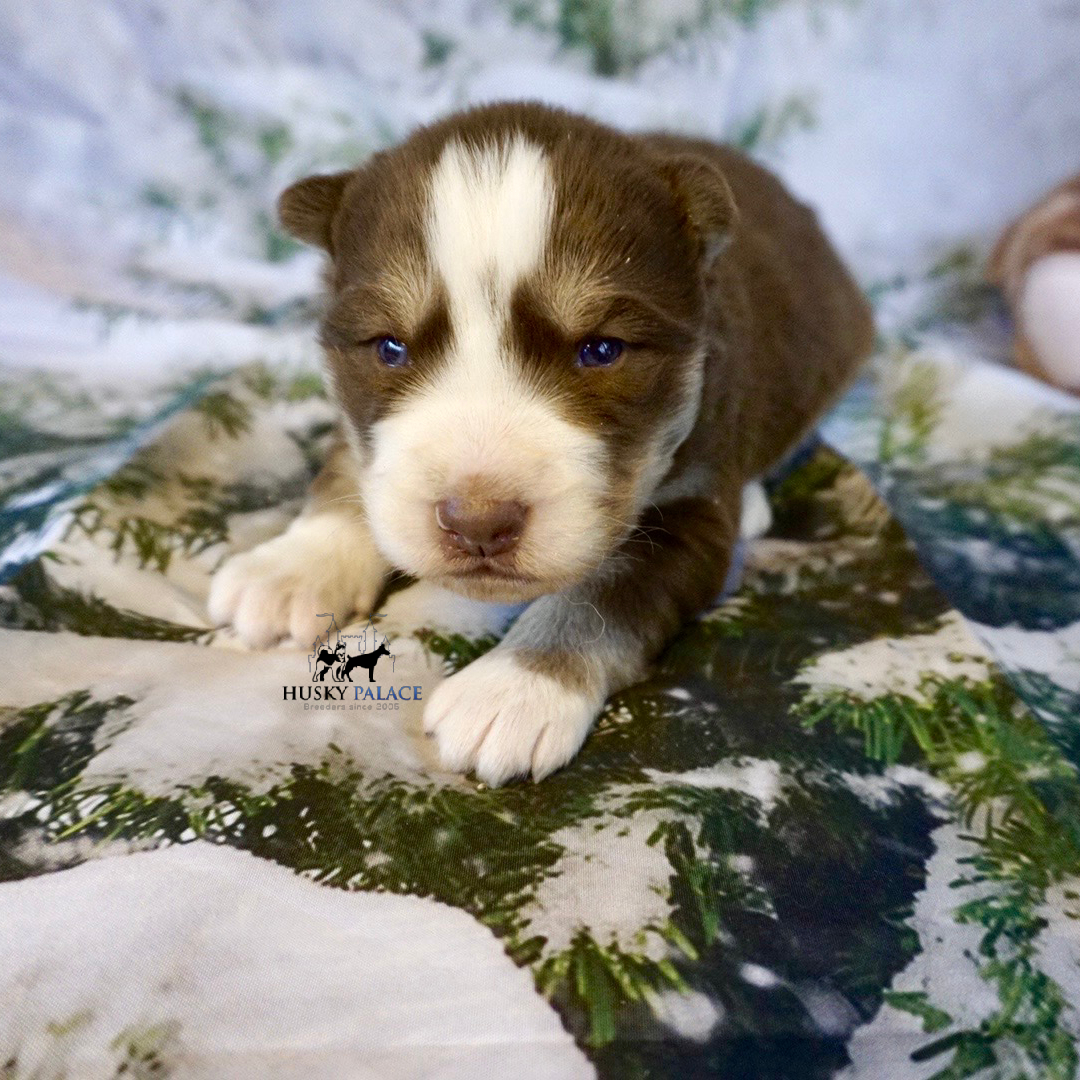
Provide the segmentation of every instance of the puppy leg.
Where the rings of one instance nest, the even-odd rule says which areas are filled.
[[[498,646],[438,686],[424,712],[425,729],[436,737],[444,766],[459,771],[474,770],[478,778],[493,786],[529,772],[538,780],[566,764],[577,753],[609,694],[642,678],[649,663],[681,625],[711,603],[723,584],[739,525],[740,497],[737,489],[726,499],[683,499],[648,511],[636,531],[591,579],[565,592],[540,598],[527,608]]]
[[[228,560],[212,579],[208,606],[211,619],[218,625],[232,624],[241,640],[254,647],[265,647],[287,636],[299,644],[308,645],[323,628],[322,614],[333,613],[342,626],[353,612],[369,612],[382,587],[389,566],[375,547],[359,503],[359,479],[355,459],[344,443],[337,443],[312,485],[308,506],[282,535]]]

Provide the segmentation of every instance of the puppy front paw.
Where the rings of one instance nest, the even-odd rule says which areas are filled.
[[[263,648],[289,636],[299,645],[309,645],[326,626],[319,616],[331,612],[342,626],[353,612],[369,612],[382,587],[387,565],[373,547],[365,525],[332,514],[318,514],[296,520],[285,533],[227,561],[212,579],[208,603],[210,617],[216,625],[232,624],[240,639],[252,647]]]
[[[449,769],[462,772],[473,770],[479,780],[496,787],[513,778],[530,774],[538,781],[568,763],[577,753],[603,705],[603,699],[572,681],[536,671],[523,664],[512,648],[497,647],[442,683],[435,691],[424,712],[424,729],[436,738],[442,763]]]

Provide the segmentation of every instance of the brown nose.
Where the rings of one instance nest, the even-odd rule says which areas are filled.
[[[497,555],[511,550],[518,542],[526,516],[526,507],[515,501],[500,501],[459,497],[451,497],[437,502],[435,509],[436,520],[448,544],[458,551],[469,555],[485,557]]]

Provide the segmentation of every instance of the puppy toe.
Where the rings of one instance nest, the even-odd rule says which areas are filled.
[[[245,589],[241,595],[232,619],[233,626],[238,636],[244,643],[253,648],[266,648],[274,644],[287,634],[287,608],[289,595],[277,582],[258,582]]]
[[[532,752],[545,725],[538,717],[519,714],[515,717],[508,715],[502,723],[494,722],[480,743],[474,768],[477,778],[493,787],[499,786],[514,778],[527,776],[531,770]]]
[[[540,734],[533,749],[531,757],[531,773],[534,781],[540,781],[563,766],[575,756],[583,740],[577,733],[576,729],[570,725],[548,724]]]
[[[319,618],[319,614],[334,613],[334,597],[321,598],[310,589],[306,588],[296,591],[291,600],[288,613],[288,634],[297,645],[310,645],[314,639],[322,633],[326,624],[325,618]]]
[[[476,718],[463,713],[452,713],[446,719],[437,734],[440,755],[440,759],[445,768],[457,772],[467,772],[473,767],[481,744],[491,726],[492,720],[487,718]]]

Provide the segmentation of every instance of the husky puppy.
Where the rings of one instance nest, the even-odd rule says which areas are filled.
[[[369,612],[393,568],[483,604],[528,603],[498,646],[436,688],[423,715],[445,765],[495,785],[528,773],[538,780],[572,760],[610,693],[635,682],[679,627],[711,604],[722,588],[739,531],[742,490],[797,446],[871,351],[872,325],[867,303],[809,211],[774,176],[729,147],[669,134],[628,135],[573,114],[533,104],[502,104],[468,110],[433,124],[353,170],[300,180],[281,195],[280,218],[289,233],[328,252],[327,303],[321,327],[329,385],[340,408],[341,440],[312,486],[308,507],[282,536],[225,563],[212,584],[210,615],[256,647],[288,636],[310,642],[317,612]]]

